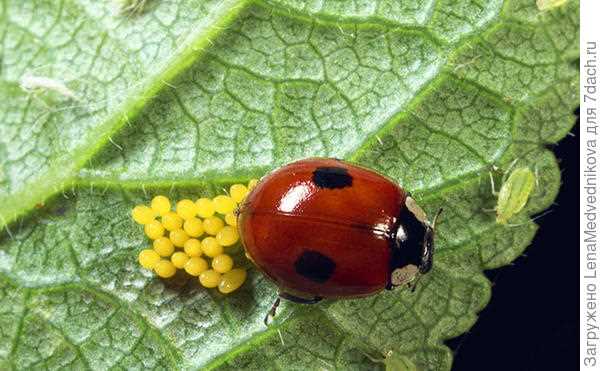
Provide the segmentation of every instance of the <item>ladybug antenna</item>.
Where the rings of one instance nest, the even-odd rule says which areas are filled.
[[[435,215],[433,219],[433,221],[431,225],[432,230],[435,231],[437,221],[440,215],[443,211],[443,208],[440,208]]]

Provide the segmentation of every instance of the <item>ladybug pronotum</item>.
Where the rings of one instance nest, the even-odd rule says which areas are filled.
[[[432,267],[435,219],[430,224],[424,212],[407,192],[391,180],[371,170],[336,159],[312,158],[291,163],[265,176],[248,195],[238,211],[238,228],[247,256],[262,272],[276,283],[281,291],[269,315],[273,315],[281,297],[299,303],[315,303],[325,298],[346,298],[366,296],[412,282],[421,274],[427,273]]]

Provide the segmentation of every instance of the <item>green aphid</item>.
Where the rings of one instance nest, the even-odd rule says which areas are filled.
[[[522,167],[516,169],[511,172],[509,177],[503,183],[500,190],[497,194],[498,198],[496,209],[496,222],[504,225],[508,223],[509,219],[518,213],[523,209],[535,187],[536,181],[536,175],[527,167]]]

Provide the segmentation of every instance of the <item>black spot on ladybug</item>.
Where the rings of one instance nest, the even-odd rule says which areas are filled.
[[[325,283],[332,275],[336,266],[333,260],[325,255],[313,250],[307,250],[294,262],[295,271],[299,274],[308,279],[318,283]]]
[[[318,167],[313,173],[313,180],[316,185],[321,188],[325,188],[334,189],[348,187],[352,185],[353,180],[347,169],[342,167]]]

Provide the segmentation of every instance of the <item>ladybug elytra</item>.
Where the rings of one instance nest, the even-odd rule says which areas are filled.
[[[300,303],[315,303],[324,298],[349,298],[366,296],[412,282],[420,275],[431,270],[434,248],[434,224],[428,221],[425,213],[408,193],[390,179],[371,170],[336,159],[312,158],[288,164],[265,176],[248,195],[238,211],[238,225],[240,236],[248,258],[279,287],[280,297]],[[274,316],[278,298],[270,313]]]

